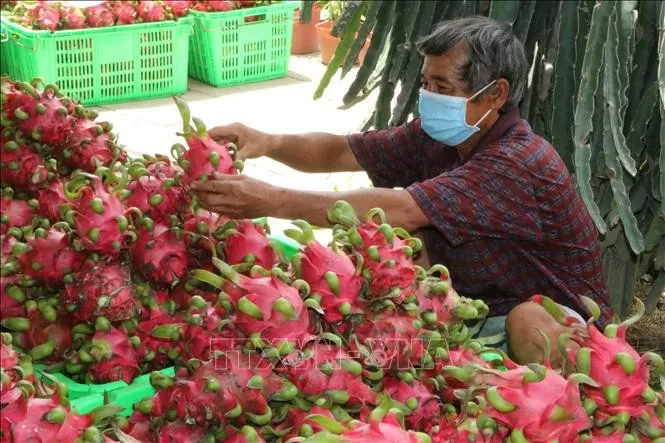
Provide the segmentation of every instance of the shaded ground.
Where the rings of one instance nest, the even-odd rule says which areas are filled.
[[[640,354],[651,351],[657,353],[665,358],[665,293],[659,301],[655,310],[649,314],[645,314],[643,318],[637,323],[628,329],[627,334],[628,341],[637,349]],[[643,298],[648,292],[649,286],[643,283],[639,283],[636,293],[636,297]],[[652,374],[652,385],[658,388],[665,389],[665,386],[661,387],[656,384],[656,374]]]

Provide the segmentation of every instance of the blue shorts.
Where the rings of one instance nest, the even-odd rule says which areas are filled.
[[[497,342],[489,344],[488,346],[500,349],[507,353],[508,353],[508,349],[505,334],[505,325],[507,316],[494,316],[492,317],[488,317],[482,327],[474,338],[484,338],[503,335],[503,339]],[[565,313],[580,320],[583,324],[587,322],[579,313],[572,309],[562,305],[559,305]]]

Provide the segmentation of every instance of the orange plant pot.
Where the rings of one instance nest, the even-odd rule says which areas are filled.
[[[316,29],[318,48],[321,55],[321,60],[324,65],[328,65],[332,59],[335,53],[337,47],[340,42],[340,38],[331,36],[332,22],[328,20],[320,22],[316,25]],[[364,60],[372,35],[370,34],[359,54],[355,65],[361,64]]]
[[[294,13],[293,35],[292,42],[291,54],[307,54],[316,52],[318,48],[316,32],[316,26],[320,21],[321,6],[315,4],[312,9],[312,15],[310,23],[306,24],[300,24],[300,9],[297,9]]]

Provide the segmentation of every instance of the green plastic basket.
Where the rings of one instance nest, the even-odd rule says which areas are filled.
[[[285,2],[271,5],[225,12],[206,12],[190,11],[194,21],[194,33],[190,43],[189,76],[216,87],[223,87],[281,78],[287,76],[292,41],[294,10],[300,2]]]
[[[188,17],[173,21],[118,26],[103,28],[58,31],[54,33],[27,29],[2,17],[0,21],[0,44],[3,68],[15,80],[29,81],[39,76],[47,83],[57,84],[62,93],[86,105],[104,104],[156,98],[184,93],[187,89],[187,60],[190,37],[192,33],[192,19]]]

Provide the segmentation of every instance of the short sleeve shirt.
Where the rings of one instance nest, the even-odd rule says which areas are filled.
[[[589,315],[580,296],[590,297],[601,306],[602,317],[597,324],[602,328],[612,320],[614,313],[608,301],[606,285],[603,278],[601,254],[595,226],[574,185],[572,178],[555,149],[545,140],[533,132],[529,124],[519,116],[519,111],[515,109],[502,115],[469,155],[462,161],[455,149],[442,144],[426,135],[418,118],[400,127],[349,135],[348,140],[353,153],[376,187],[405,188],[420,206],[432,225],[422,231],[430,262],[444,264],[450,271],[454,287],[461,295],[483,299],[490,307],[492,315],[506,315],[511,308],[537,294],[545,295],[582,314]]]

